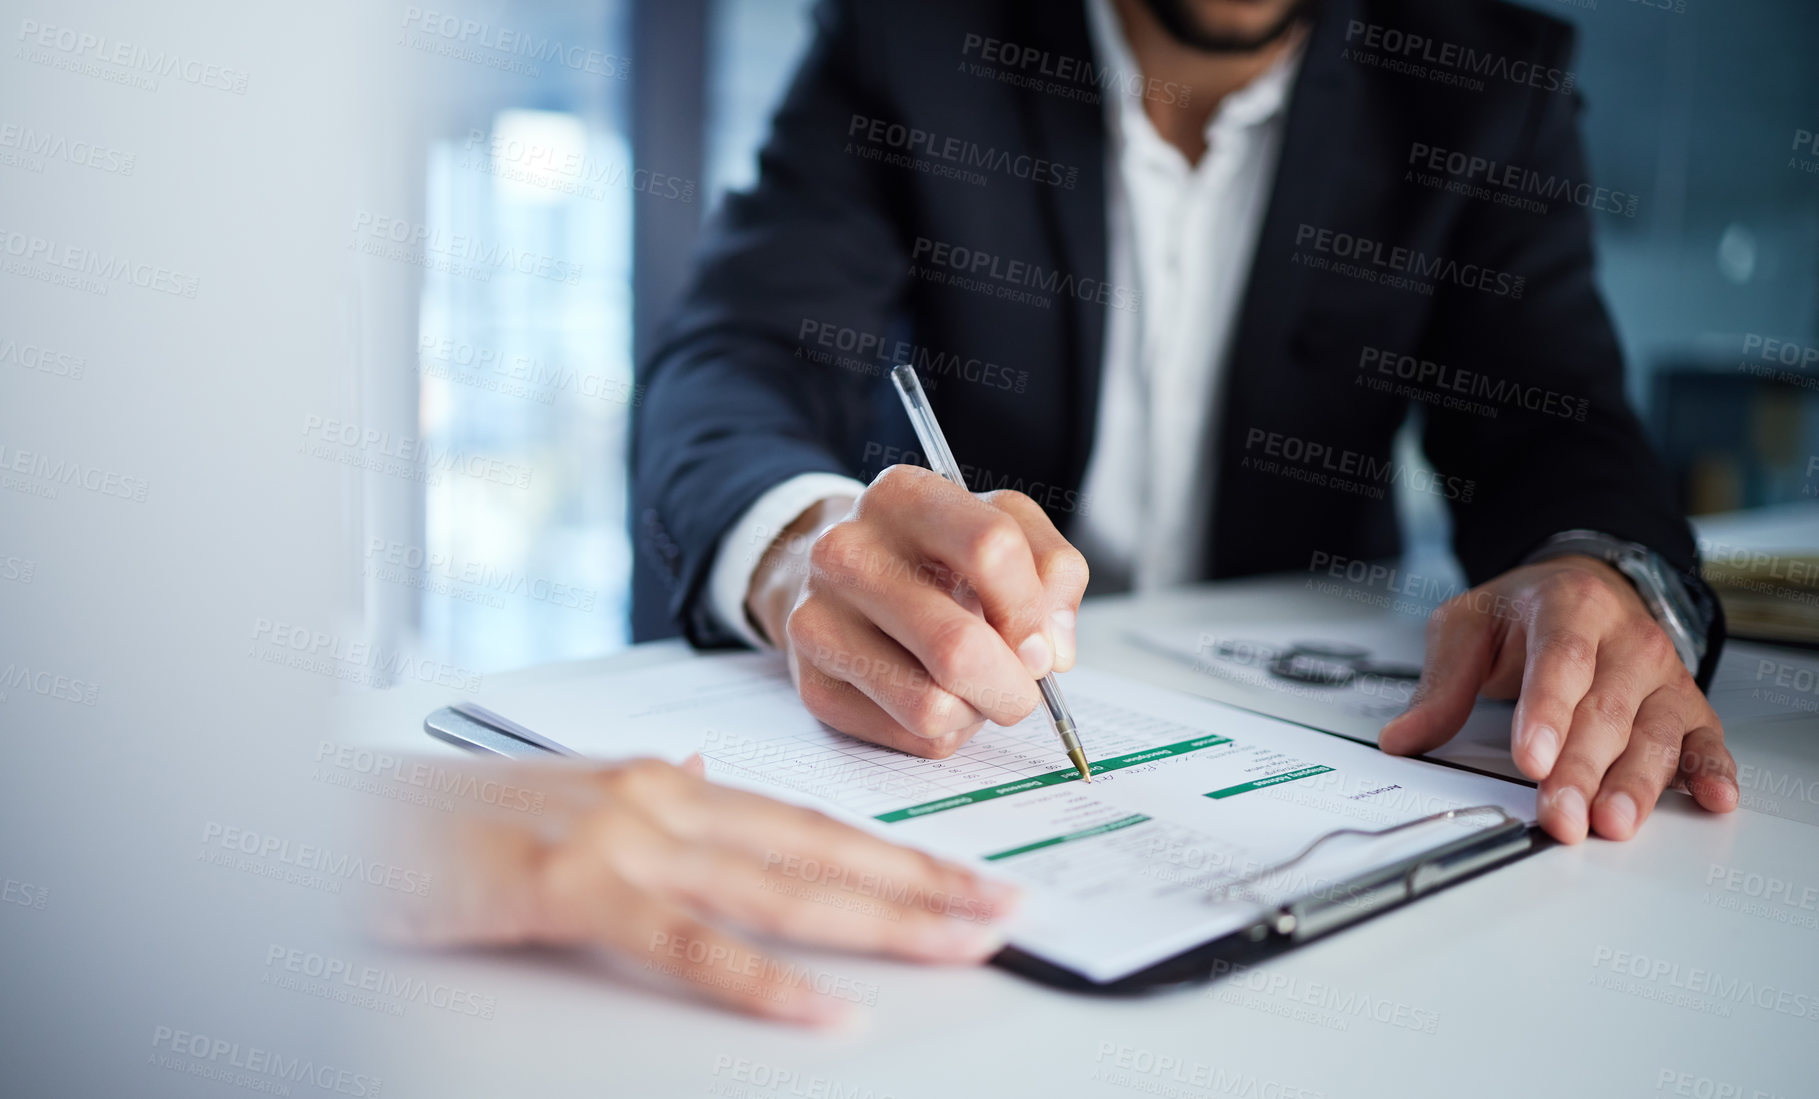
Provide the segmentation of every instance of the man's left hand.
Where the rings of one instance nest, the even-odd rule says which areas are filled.
[[[1438,607],[1428,623],[1425,666],[1411,707],[1382,729],[1380,746],[1396,755],[1426,752],[1446,742],[1463,726],[1478,696],[1518,699],[1512,724],[1512,755],[1521,772],[1540,783],[1537,809],[1541,826],[1562,843],[1578,843],[1591,829],[1608,839],[1630,839],[1670,783],[1682,782],[1702,808],[1727,813],[1739,802],[1734,761],[1724,744],[1722,725],[1662,629],[1624,576],[1606,563],[1587,556],[1563,556],[1513,570]]]

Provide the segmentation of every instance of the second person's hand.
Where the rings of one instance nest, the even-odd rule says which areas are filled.
[[[804,968],[745,938],[744,931],[834,950],[859,951],[930,963],[969,964],[986,960],[1004,940],[996,921],[1014,905],[1016,889],[805,809],[708,782],[698,757],[681,767],[650,759],[604,765],[457,763],[458,776],[504,791],[496,804],[457,799],[452,818],[384,801],[375,830],[393,862],[429,870],[423,895],[380,890],[367,917],[379,937],[412,947],[595,947],[670,985],[751,1014],[804,1023],[831,1023],[847,1015],[854,1000],[835,979],[804,981]]]
[[[1029,715],[1041,701],[1035,679],[1073,666],[1075,618],[1088,579],[1087,564],[1030,497],[1010,490],[974,495],[922,467],[898,465],[884,470],[856,501],[835,497],[810,508],[779,536],[761,561],[748,594],[747,609],[760,629],[786,653],[798,693],[811,713],[834,728],[862,739],[933,759],[950,755],[988,720],[1010,725]]]

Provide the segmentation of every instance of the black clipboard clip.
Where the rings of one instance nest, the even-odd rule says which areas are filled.
[[[1215,888],[1209,900],[1240,899],[1257,883],[1282,874],[1309,859],[1318,849],[1336,839],[1351,836],[1378,839],[1430,825],[1456,821],[1475,815],[1496,817],[1493,825],[1368,873],[1273,906],[1268,915],[1246,933],[1254,940],[1276,935],[1297,944],[1352,924],[1383,910],[1413,900],[1480,871],[1527,853],[1533,844],[1529,826],[1494,804],[1442,811],[1380,830],[1340,829],[1321,835],[1291,858]]]
[[[1045,984],[1074,991],[1118,996],[1148,994],[1176,986],[1205,983],[1234,965],[1253,966],[1310,941],[1353,925],[1551,846],[1544,833],[1493,804],[1443,811],[1380,830],[1340,829],[1319,836],[1293,857],[1207,891],[1209,901],[1258,900],[1256,885],[1301,864],[1328,842],[1348,836],[1378,839],[1417,828],[1479,815],[1493,819],[1489,826],[1348,880],[1295,897],[1264,902],[1260,916],[1248,926],[1114,981],[1099,982],[1015,947],[1007,947],[992,959],[994,964]]]

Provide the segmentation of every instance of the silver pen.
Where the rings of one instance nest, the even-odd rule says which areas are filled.
[[[955,459],[922,388],[917,374],[910,364],[901,364],[892,369],[891,378],[933,471],[964,489],[966,485],[963,473]],[[1075,723],[1052,672],[1041,677],[1037,684],[1053,726],[1069,758],[1084,781],[1091,783],[1091,771],[1077,734]]]

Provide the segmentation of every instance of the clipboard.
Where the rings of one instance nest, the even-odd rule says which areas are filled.
[[[1206,981],[1235,967],[1249,968],[1305,944],[1359,924],[1529,856],[1557,843],[1537,826],[1506,815],[1496,806],[1481,806],[1432,815],[1376,832],[1342,829],[1320,836],[1296,857],[1258,871],[1252,878],[1281,873],[1327,841],[1348,834],[1383,836],[1451,816],[1492,810],[1504,818],[1497,825],[1337,883],[1325,891],[1293,897],[1266,906],[1258,919],[1248,927],[1210,941],[1111,982],[1098,982],[1010,945],[992,959],[993,963],[1045,984],[1074,991],[1108,995],[1138,995]]]
[[[1331,888],[1266,904],[1255,923],[1114,980],[1103,983],[1008,944],[990,962],[1030,980],[1068,991],[1113,996],[1142,995],[1207,981],[1234,966],[1248,967],[1430,896],[1532,855],[1556,843],[1536,825],[1530,825],[1491,805],[1442,812],[1380,830],[1340,829],[1320,835],[1295,856],[1221,887],[1228,891],[1295,866],[1330,841],[1346,836],[1380,837],[1466,814],[1495,812],[1503,819],[1477,832],[1334,884]],[[532,759],[548,755],[578,758],[578,754],[519,724],[474,703],[461,702],[428,714],[423,727],[431,737],[470,751],[518,759]]]

